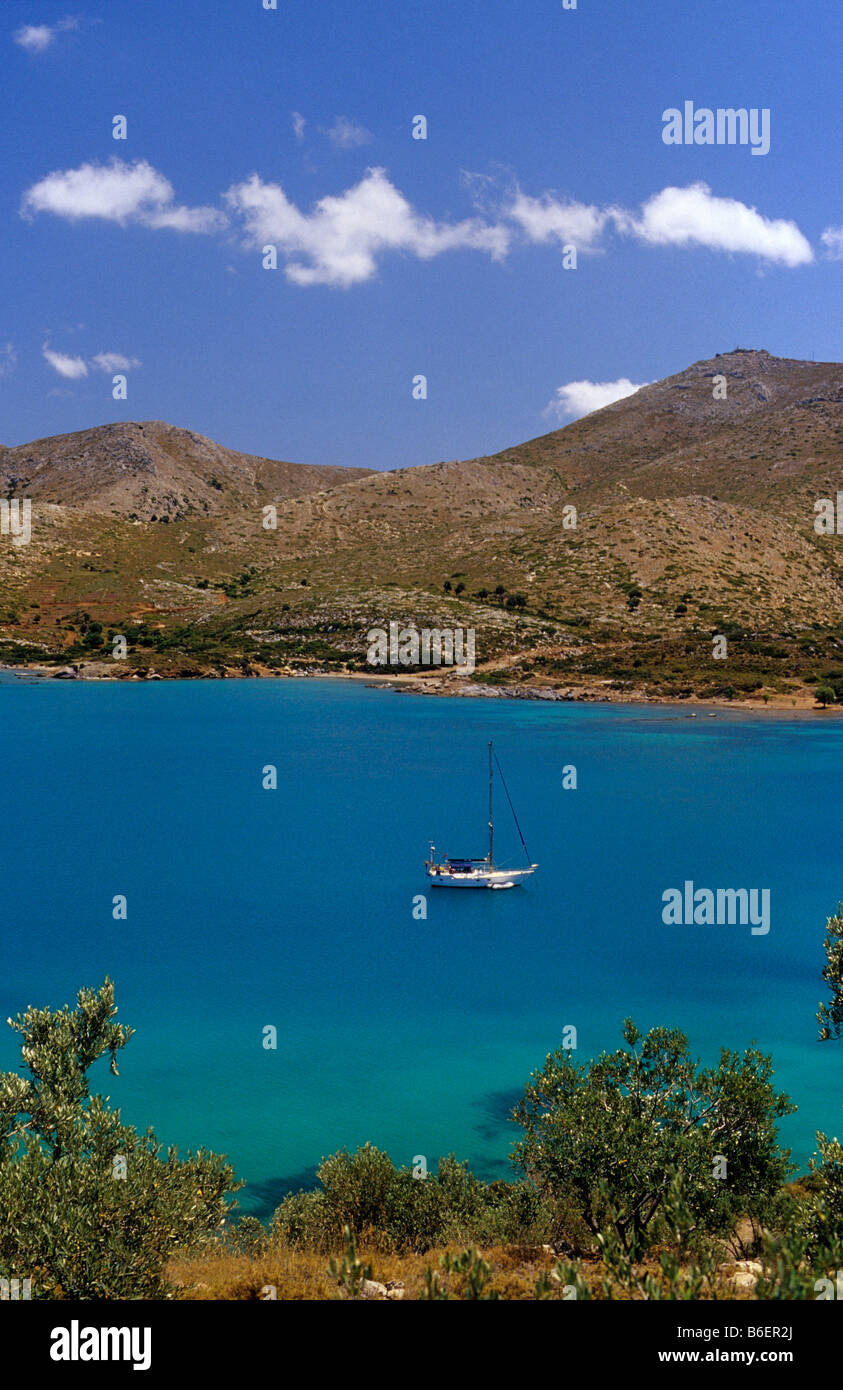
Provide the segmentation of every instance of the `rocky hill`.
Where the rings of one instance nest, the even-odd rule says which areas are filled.
[[[196,433],[157,421],[110,424],[13,448],[0,449],[0,485],[6,496],[30,497],[34,502],[52,503],[140,521],[175,521],[194,513],[212,515],[236,507],[256,507],[273,500],[298,496],[364,475],[366,470],[308,466],[265,459],[229,450]]]
[[[819,684],[843,683],[843,538],[814,531],[816,500],[835,497],[843,476],[843,366],[776,358],[763,351],[737,349],[700,363],[569,425],[489,457],[383,472],[281,463],[236,453],[191,432],[155,422],[110,425],[0,451],[0,484],[6,495],[32,498],[33,530],[29,546],[0,543],[0,659],[65,662],[115,674],[334,669],[365,670],[366,630],[390,622],[475,628],[479,668],[469,686],[545,693],[748,697],[803,702]],[[130,655],[109,665],[108,631],[126,633]],[[713,634],[728,636],[728,660],[712,658]]]

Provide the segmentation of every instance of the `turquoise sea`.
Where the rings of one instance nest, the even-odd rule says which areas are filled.
[[[32,1003],[59,1005],[111,974],[122,1019],[136,1028],[117,1079],[98,1063],[97,1084],[135,1125],[183,1148],[203,1146],[226,1152],[247,1184],[240,1206],[266,1216],[288,1189],[311,1182],[320,1156],[370,1140],[404,1163],[454,1152],[483,1176],[509,1176],[508,1153],[518,1133],[506,1116],[528,1076],[575,1025],[579,1061],[620,1044],[622,1021],[681,1026],[703,1061],[754,1042],[773,1055],[777,1080],[800,1108],[780,1129],[804,1169],[818,1130],[843,1131],[843,1046],[816,1042],[825,920],[843,894],[843,848],[838,820],[843,725],[831,719],[668,708],[419,697],[337,680],[65,683],[0,676],[4,734],[2,785],[4,872],[2,1018]],[[494,740],[538,874],[511,893],[429,891],[427,921],[413,919],[413,897],[428,890],[423,868],[429,838],[454,855],[485,852],[487,740]],[[762,937],[741,926],[664,926],[661,893],[688,880],[700,887],[770,888],[772,930]],[[496,848],[517,860],[518,839],[502,797]],[[16,1034],[2,1028],[0,1068],[17,1066]],[[277,766],[278,790],[261,787],[266,764]],[[116,894],[128,898],[127,921],[111,916]],[[577,790],[563,790],[563,767],[577,768]],[[277,1028],[277,1049],[262,1046],[268,1025]]]

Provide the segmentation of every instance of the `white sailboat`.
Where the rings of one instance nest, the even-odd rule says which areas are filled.
[[[445,857],[437,862],[434,844],[430,843],[430,856],[424,865],[433,886],[460,888],[476,888],[503,889],[515,887],[534,873],[539,865],[531,862],[525,841],[496,756],[491,741],[489,746],[489,846],[488,855],[482,859]],[[507,869],[496,866],[494,862],[493,764],[496,764],[515,822],[527,860],[527,866],[519,869]]]

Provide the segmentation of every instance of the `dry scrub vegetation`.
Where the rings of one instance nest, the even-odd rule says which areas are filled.
[[[192,432],[157,422],[115,424],[0,451],[0,493],[33,501],[32,541],[27,546],[0,545],[0,662],[73,664],[97,675],[255,675],[366,670],[366,630],[388,622],[476,629],[479,684],[528,692],[567,689],[575,696],[762,699],[790,705],[843,678],[843,553],[838,535],[814,532],[815,501],[836,496],[843,459],[843,378],[838,364],[803,362],[737,349],[702,362],[552,433],[489,457],[374,473],[363,468],[315,468],[240,455]],[[711,639],[716,631],[732,634],[736,661],[713,661]],[[112,637],[120,632],[129,640],[126,661],[112,660]],[[727,381],[726,400],[712,396],[715,376]],[[263,526],[267,506],[275,507],[273,530]]]

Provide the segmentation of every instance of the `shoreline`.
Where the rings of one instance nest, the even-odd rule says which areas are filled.
[[[81,681],[99,683],[144,683],[148,681],[231,680],[324,680],[360,681],[372,688],[387,689],[397,693],[456,698],[512,699],[554,703],[603,704],[634,706],[660,706],[671,709],[684,708],[694,713],[726,710],[751,714],[759,713],[782,716],[811,715],[834,718],[843,715],[843,704],[820,707],[809,695],[785,696],[769,700],[683,697],[649,693],[645,690],[616,691],[605,688],[609,683],[577,687],[566,685],[490,685],[473,683],[458,675],[378,674],[374,672],[254,668],[247,673],[238,668],[189,676],[165,674],[152,670],[142,676],[135,671],[120,675],[110,674],[105,662],[52,667],[38,663],[0,664],[0,674],[8,673],[43,680]]]

